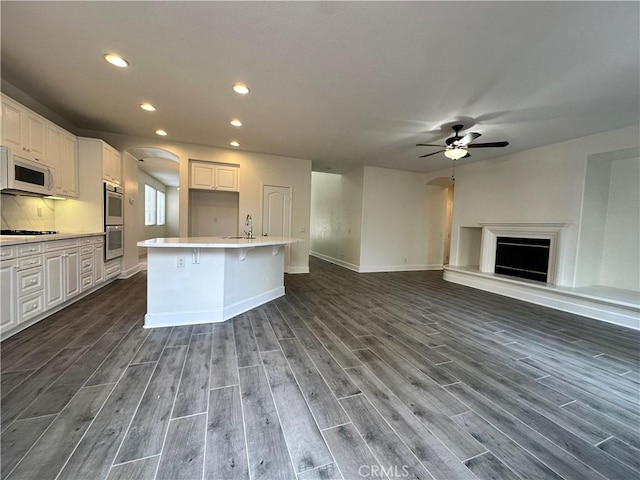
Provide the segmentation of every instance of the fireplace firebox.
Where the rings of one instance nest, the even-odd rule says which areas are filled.
[[[550,246],[550,240],[543,238],[502,237],[498,236],[496,240],[495,273],[515,277],[539,281],[542,282],[547,282],[548,277]]]

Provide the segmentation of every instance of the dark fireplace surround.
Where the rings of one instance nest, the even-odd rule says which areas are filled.
[[[495,273],[508,276],[527,279],[546,283],[548,278],[549,259],[550,247],[550,239],[538,238],[530,238],[498,236],[496,240]]]

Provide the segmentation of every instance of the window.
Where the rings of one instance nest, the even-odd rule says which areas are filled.
[[[165,193],[160,191],[149,185],[145,184],[145,226],[156,225],[165,225]]]
[[[165,193],[157,190],[157,202],[156,206],[157,214],[156,218],[157,222],[157,225],[165,225]]]

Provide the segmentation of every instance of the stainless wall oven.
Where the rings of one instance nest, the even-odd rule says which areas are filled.
[[[105,225],[123,225],[123,217],[124,207],[123,192],[123,188],[104,182],[104,205],[105,209],[104,213],[105,219]]]
[[[105,182],[104,185],[104,214],[105,236],[105,261],[123,256],[124,252],[124,201],[122,188]]]
[[[122,225],[105,226],[105,261],[123,256],[124,236],[124,231]]]

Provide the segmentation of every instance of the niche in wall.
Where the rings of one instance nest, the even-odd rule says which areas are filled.
[[[458,266],[479,266],[480,262],[482,231],[482,227],[460,227],[458,242]]]
[[[587,164],[576,274],[576,287],[596,285],[627,290],[640,291],[640,191],[640,149],[636,147],[593,155],[588,158]]]

